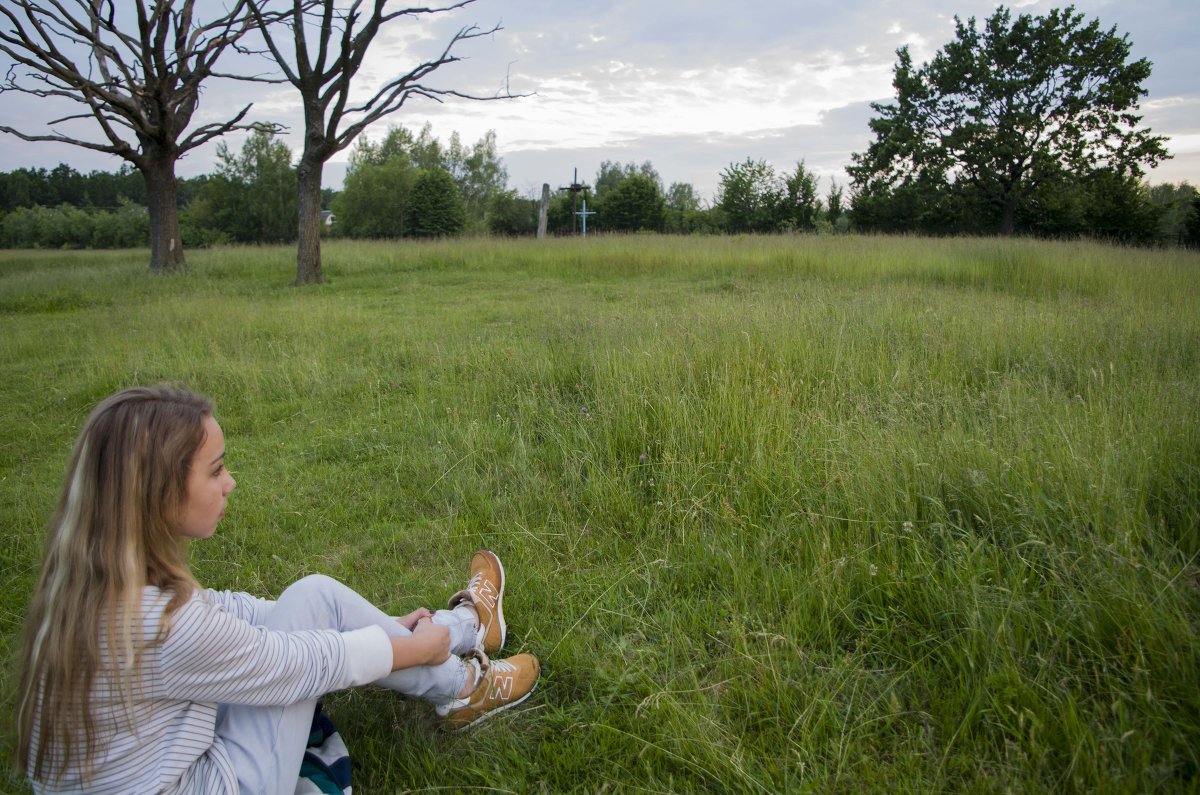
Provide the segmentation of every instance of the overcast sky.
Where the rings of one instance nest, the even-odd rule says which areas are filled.
[[[534,96],[497,102],[415,100],[367,134],[379,138],[389,123],[418,128],[428,120],[443,141],[456,130],[468,144],[495,129],[511,186],[531,195],[544,181],[555,188],[568,183],[576,167],[582,181],[592,182],[601,160],[652,162],[666,183],[689,182],[707,199],[713,196],[723,168],[747,158],[766,159],[782,172],[802,159],[822,178],[823,193],[832,177],[844,185],[851,152],[863,151],[869,143],[870,102],[889,100],[896,48],[906,44],[919,64],[952,38],[954,14],[984,20],[996,7],[987,1],[859,0],[832,3],[803,0],[743,0],[740,4],[710,0],[612,0],[592,3],[561,0],[479,0],[471,6],[416,24],[400,23],[382,33],[356,81],[362,91],[438,50],[461,25],[503,26],[494,36],[464,43],[455,51],[467,59],[441,69],[430,84],[491,96],[508,80],[512,91]],[[1142,105],[1145,125],[1170,138],[1167,147],[1175,156],[1149,175],[1151,182],[1200,182],[1200,3],[1195,0],[1077,0],[1076,9],[1130,36],[1134,58],[1146,57],[1155,64]],[[255,101],[252,117],[280,121],[292,127],[284,141],[298,150],[303,131],[291,87],[211,83],[205,93],[199,121],[217,118],[239,102]],[[117,168],[119,160],[58,144],[26,144],[6,135],[0,154],[0,170],[67,162],[82,171]],[[33,132],[50,116],[51,104],[0,94],[0,121]],[[181,177],[213,170],[213,148],[191,153],[179,166]],[[325,184],[340,188],[348,150],[326,165]],[[1012,2],[1015,11],[1041,14],[1061,3]]]

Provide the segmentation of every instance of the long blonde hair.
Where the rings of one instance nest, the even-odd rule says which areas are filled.
[[[199,588],[188,566],[185,547],[174,530],[185,497],[191,459],[204,440],[204,420],[214,412],[212,402],[201,396],[169,387],[137,388],[116,393],[96,406],[77,439],[57,509],[49,527],[42,567],[24,627],[18,711],[17,764],[38,781],[59,777],[72,768],[88,771],[99,747],[88,696],[99,672],[112,677],[128,704],[137,678],[137,664],[144,645],[134,639],[140,635],[142,589],[149,584],[171,594],[157,641],[164,639],[173,613]]]

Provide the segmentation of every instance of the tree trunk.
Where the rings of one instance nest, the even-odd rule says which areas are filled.
[[[321,186],[322,178],[323,160],[303,156],[298,167],[298,241],[296,286],[324,282],[321,260],[320,240]]]
[[[1017,195],[1011,194],[1004,197],[1002,205],[1001,234],[1005,236],[1010,236],[1014,234],[1015,226],[1015,213],[1017,205]]]
[[[186,262],[180,238],[175,171],[175,158],[169,153],[147,156],[141,169],[146,183],[151,248],[150,271],[154,273],[165,273],[186,270]]]

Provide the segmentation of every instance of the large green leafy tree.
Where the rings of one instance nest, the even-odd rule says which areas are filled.
[[[382,139],[375,141],[365,136],[357,140],[351,153],[351,170],[364,165],[380,165],[395,156],[402,155],[409,159],[417,169],[443,167],[444,159],[441,144],[432,134],[432,126],[427,122],[416,136],[407,128],[400,125],[390,125]]]
[[[844,216],[845,209],[844,204],[844,189],[833,179],[827,195],[825,213],[827,221],[838,231],[845,231],[846,220]]]
[[[339,234],[351,237],[386,238],[400,238],[406,233],[408,199],[416,173],[408,155],[401,151],[392,155],[381,163],[369,162],[353,163],[345,179],[343,190],[334,201],[333,208]]]
[[[486,216],[486,229],[493,234],[510,236],[527,235],[535,235],[537,231],[539,204],[537,200],[521,197],[516,190],[505,190],[493,194],[489,199]]]
[[[442,169],[429,169],[420,171],[413,183],[409,200],[409,222],[408,234],[421,237],[441,237],[457,235],[462,232],[466,221],[464,206],[456,183],[450,173]]]
[[[798,231],[812,231],[821,212],[821,204],[818,194],[818,179],[814,173],[807,169],[804,161],[799,161],[794,172],[784,177],[784,192],[782,196],[779,211],[781,225],[786,228]]]
[[[707,229],[709,220],[705,211],[701,209],[701,201],[694,186],[690,183],[675,182],[670,185],[665,196],[666,220],[666,231],[679,234],[685,234],[700,231],[712,231]]]
[[[622,179],[619,184],[603,196],[603,229],[629,232],[644,231],[662,231],[665,221],[665,202],[657,183],[649,177],[639,174],[632,174]]]
[[[656,185],[661,193],[663,184],[661,177],[651,161],[647,160],[639,164],[634,161],[622,164],[618,161],[603,160],[600,165],[594,183],[592,193],[597,199],[601,199],[608,193],[614,190],[629,176],[639,175],[648,179]]]
[[[772,166],[765,161],[747,158],[744,162],[732,164],[722,171],[718,189],[717,206],[724,215],[729,232],[771,232],[777,230],[780,210],[785,194],[785,188]]]
[[[224,239],[245,243],[281,243],[295,240],[297,204],[296,172],[292,164],[292,153],[285,143],[276,139],[273,129],[258,129],[247,138],[239,152],[235,152],[222,142],[217,148],[218,165],[216,173],[204,186],[199,200],[187,209],[188,221],[193,225],[221,233]]]
[[[1078,177],[1097,171],[1109,171],[1117,178],[1141,175],[1141,168],[1169,156],[1163,146],[1164,139],[1139,126],[1138,103],[1152,68],[1148,59],[1130,60],[1130,40],[1067,7],[1037,18],[1026,14],[1015,17],[1002,5],[979,30],[973,17],[964,22],[956,17],[955,37],[929,63],[916,68],[906,48],[900,48],[894,72],[895,103],[872,105],[878,116],[869,123],[876,138],[864,153],[855,154],[851,171],[858,200],[895,194],[912,196],[916,186],[925,199],[932,193],[966,192],[995,209],[1001,233],[1013,233],[1018,213],[1043,181],[1061,179],[1063,171]]]
[[[383,138],[377,141],[362,137],[355,145],[340,207],[335,207],[340,233],[348,236],[399,237],[404,233],[404,207],[416,170],[442,169],[450,172],[460,192],[465,211],[466,227],[469,231],[481,231],[487,228],[492,198],[504,194],[507,172],[498,154],[495,131],[489,131],[473,145],[464,144],[457,132],[451,134],[449,146],[444,146],[433,134],[431,125],[427,123],[415,134],[403,126],[391,126]]]
[[[508,177],[507,170],[498,154],[495,130],[490,130],[471,147],[463,144],[457,132],[452,133],[446,152],[444,168],[450,172],[459,188],[463,202],[468,226],[473,231],[485,228],[485,220],[490,201],[495,196],[504,192]]]

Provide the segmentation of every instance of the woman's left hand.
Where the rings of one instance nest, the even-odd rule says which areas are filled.
[[[428,608],[421,607],[404,616],[398,618],[397,621],[403,626],[411,632],[415,629],[417,622],[424,618],[432,618],[434,614]]]

